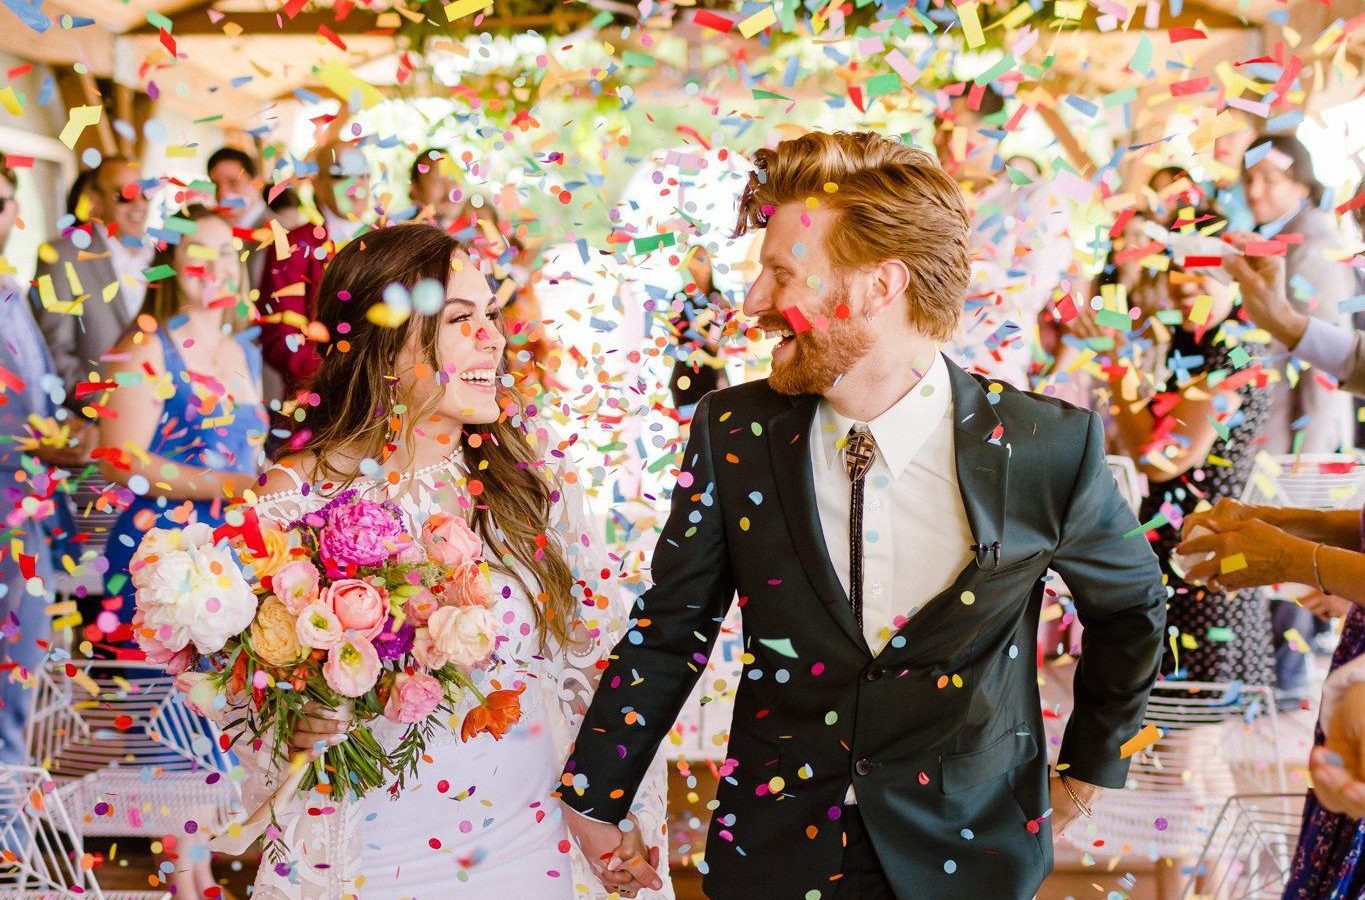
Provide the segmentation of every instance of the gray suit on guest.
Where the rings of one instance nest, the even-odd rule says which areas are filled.
[[[1334,217],[1330,212],[1306,205],[1279,233],[1286,235],[1301,235],[1301,243],[1290,245],[1286,255],[1286,274],[1291,300],[1300,311],[1333,325],[1349,327],[1349,320],[1339,312],[1339,305],[1354,295],[1356,285],[1351,267],[1327,259],[1327,254],[1343,249],[1345,244]],[[1314,378],[1315,371],[1303,372],[1292,389],[1284,379],[1271,386],[1272,403],[1270,415],[1264,427],[1265,449],[1271,454],[1285,454],[1291,452],[1294,436],[1293,423],[1306,416],[1309,420],[1302,427],[1304,437],[1301,449],[1303,453],[1331,453],[1350,441],[1351,400],[1347,391],[1325,387]],[[1274,342],[1270,352],[1287,360],[1291,353],[1284,345]],[[1305,302],[1296,298],[1296,286],[1305,287],[1312,292]]]
[[[56,373],[62,378],[67,390],[67,405],[77,410],[80,405],[73,394],[75,385],[86,380],[89,372],[99,369],[101,357],[118,341],[135,316],[128,308],[124,287],[107,303],[102,299],[106,286],[118,280],[105,238],[96,230],[88,250],[82,252],[68,237],[50,241],[58,256],[52,264],[39,259],[34,282],[45,275],[51,276],[56,297],[59,301],[68,303],[76,298],[66,270],[67,262],[74,268],[85,298],[81,315],[44,308],[36,283],[29,293],[34,313],[52,355]]]

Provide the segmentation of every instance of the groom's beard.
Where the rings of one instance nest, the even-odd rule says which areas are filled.
[[[775,391],[788,395],[823,395],[845,374],[868,353],[874,342],[872,325],[855,314],[846,319],[837,318],[833,312],[840,303],[847,303],[847,293],[841,292],[828,301],[822,313],[828,320],[824,330],[814,327],[792,336],[785,360],[774,359],[768,382]],[[792,327],[778,313],[760,318],[760,326],[776,329]]]

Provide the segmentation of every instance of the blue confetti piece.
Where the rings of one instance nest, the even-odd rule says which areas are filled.
[[[42,0],[37,0],[31,3],[27,3],[22,0],[5,0],[5,6],[15,13],[24,24],[37,33],[42,33],[51,27],[51,20],[41,12]]]

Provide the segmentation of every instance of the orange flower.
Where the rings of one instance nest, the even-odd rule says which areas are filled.
[[[488,694],[482,704],[471,709],[464,719],[461,729],[461,740],[466,742],[482,733],[489,733],[496,740],[500,740],[512,726],[518,722],[520,717],[520,694],[525,685],[515,690],[498,690]]]

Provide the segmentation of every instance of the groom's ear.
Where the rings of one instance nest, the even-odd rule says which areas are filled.
[[[871,319],[884,312],[905,297],[910,279],[910,274],[906,263],[899,259],[889,259],[877,263],[871,267],[871,275],[870,290],[866,299],[865,315]]]

